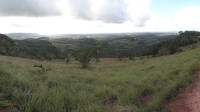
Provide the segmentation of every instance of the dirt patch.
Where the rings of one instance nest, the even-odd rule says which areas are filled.
[[[188,87],[182,90],[180,94],[175,99],[169,103],[168,108],[169,112],[200,112],[200,72],[198,72],[198,74],[197,78],[193,84],[192,84]]]
[[[9,112],[5,109],[0,109],[0,112]]]

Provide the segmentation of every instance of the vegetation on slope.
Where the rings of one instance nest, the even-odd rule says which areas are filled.
[[[0,54],[4,55],[5,54],[9,54],[12,50],[14,45],[15,45],[14,41],[5,35],[1,34],[0,35]]]
[[[44,38],[33,39],[17,40],[16,39],[16,43],[19,45],[17,47],[18,51],[16,55],[17,56],[27,58],[34,59],[38,59],[42,60],[46,59],[47,60],[58,59],[59,53],[59,49],[52,45],[53,44],[48,41],[48,37],[47,40],[44,36]]]
[[[42,60],[47,59],[45,60],[58,59],[59,57],[59,53],[60,55],[59,49],[52,45],[53,44],[48,41],[48,38],[42,37],[44,38],[33,39],[17,40],[13,40],[7,36],[2,34],[0,34],[0,54],[3,55],[15,56],[20,57],[32,59],[37,59]]]
[[[54,45],[58,47],[61,51],[61,55],[67,54],[71,54],[73,57],[73,53],[77,51],[77,49],[84,47],[92,48],[97,46],[103,49],[104,53],[103,51],[102,57],[107,57],[116,58],[121,57],[119,58],[128,57],[132,56],[130,57],[140,56],[144,53],[146,48],[152,45],[157,43],[175,38],[177,36],[174,34],[162,35],[159,33],[146,33],[142,34],[107,34],[91,35],[83,35],[82,38],[72,39],[74,38],[68,38],[54,39],[50,40],[53,44]],[[94,37],[92,38],[91,39],[90,37]],[[87,36],[89,37],[89,38],[88,39]]]
[[[160,42],[160,43],[155,44],[148,48],[148,52],[147,55],[155,55],[159,56],[160,55],[164,55],[175,54],[175,53],[180,51],[181,50],[180,48],[184,46],[187,46],[193,44],[198,43],[200,39],[200,32],[192,31],[186,31],[184,32],[180,32],[180,33],[176,38],[169,40]]]
[[[51,62],[45,62],[29,60],[25,59],[0,56],[1,70],[1,76],[3,72],[6,76],[6,77],[0,77],[0,79],[4,78],[0,83],[5,85],[0,88],[0,93],[7,95],[11,92],[9,99],[6,99],[20,111],[30,112],[34,111],[39,112],[48,112],[52,111],[63,112],[103,112],[101,111],[110,112],[126,111],[129,112],[149,112],[162,111],[165,103],[172,97],[177,94],[178,90],[192,81],[195,77],[195,73],[200,67],[200,48],[198,48],[193,50],[174,55],[147,59],[130,61],[126,60],[120,62],[113,59],[102,59],[101,63],[93,64],[93,70],[87,70],[79,69],[77,63],[73,61],[68,64],[53,61]],[[42,65],[45,70],[33,67],[35,65]],[[8,93],[3,89],[6,85],[10,85],[8,89]],[[9,80],[9,84],[5,83],[4,80]],[[5,107],[1,105],[0,108]],[[3,97],[4,100],[7,97]]]

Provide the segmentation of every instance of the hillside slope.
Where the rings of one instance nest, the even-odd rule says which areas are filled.
[[[15,44],[13,40],[7,36],[3,34],[0,34],[0,54],[5,54],[9,53]]]
[[[60,53],[59,49],[57,48],[49,42],[49,38],[45,37],[43,37],[35,39],[31,38],[33,39],[15,40],[14,40],[7,36],[3,34],[0,34],[0,54],[3,55],[13,56],[26,58],[33,59],[38,59],[42,60],[45,59],[47,60],[56,59],[60,56],[58,56]]]
[[[0,98],[0,108],[6,108],[5,104],[10,104],[19,110],[29,112],[35,111],[42,112],[56,111],[63,112],[75,112],[73,111],[88,112],[101,111],[109,112],[113,111],[118,112],[122,111],[131,112],[149,112],[162,111],[165,104],[169,99],[177,94],[179,89],[190,83],[195,77],[194,73],[200,69],[200,48],[188,51],[179,54],[154,58],[150,58],[132,61],[127,60],[123,61],[117,61],[114,59],[102,59],[100,64],[92,64],[93,68],[92,70],[81,70],[77,62],[73,61],[69,64],[54,61],[50,62],[40,61],[36,61],[19,58],[0,56]]]

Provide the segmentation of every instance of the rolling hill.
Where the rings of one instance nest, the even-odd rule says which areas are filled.
[[[179,90],[187,85],[195,78],[195,74],[200,68],[200,48],[196,48],[182,53],[168,56],[163,56],[155,58],[137,59],[133,61],[126,60],[122,61],[118,61],[115,59],[106,58],[102,59],[100,63],[96,64],[92,62],[93,70],[88,70],[80,69],[78,62],[72,61],[68,64],[62,62],[52,61],[48,62],[44,61],[36,61],[14,57],[0,56],[0,98],[1,99],[0,106],[1,109],[6,109],[30,112],[34,111],[43,112],[54,111],[67,112],[76,111],[90,112],[99,111],[112,111],[119,112],[117,111],[138,112],[149,112],[162,111],[167,101],[178,93]]]

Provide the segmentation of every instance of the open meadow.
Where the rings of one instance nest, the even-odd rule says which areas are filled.
[[[146,112],[165,111],[164,107],[167,102],[178,93],[180,89],[190,83],[195,77],[195,73],[200,67],[200,48],[173,55],[132,60],[133,61],[127,60],[119,61],[116,59],[101,59],[101,62],[96,64],[92,61],[90,70],[81,69],[79,63],[73,60],[69,64],[59,61],[37,61],[14,57],[0,56],[0,110],[5,109],[13,111],[36,112],[111,112]],[[42,65],[42,68],[32,66]]]

